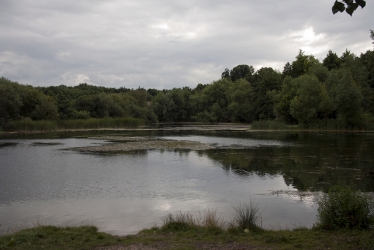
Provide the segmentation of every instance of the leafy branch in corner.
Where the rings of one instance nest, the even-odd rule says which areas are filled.
[[[336,0],[332,8],[333,15],[334,14],[336,14],[338,12],[342,12],[345,10],[348,14],[352,16],[353,12],[360,6],[362,8],[364,8],[366,5],[366,1],[362,0],[348,0],[338,1]]]

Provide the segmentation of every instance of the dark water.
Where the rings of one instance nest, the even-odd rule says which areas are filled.
[[[263,227],[276,229],[303,226],[311,227],[316,220],[316,198],[332,185],[344,183],[369,192],[374,192],[374,134],[370,133],[344,134],[340,133],[290,133],[278,132],[270,133],[226,132],[184,133],[152,131],[153,132],[105,132],[107,134],[126,136],[150,136],[175,140],[199,141],[217,146],[214,150],[197,151],[191,150],[146,150],[123,153],[97,154],[79,153],[66,148],[99,145],[108,142],[88,137],[104,135],[104,132],[75,133],[22,136],[0,139],[0,232],[41,224],[66,225],[97,225],[100,230],[119,235],[132,234],[144,228],[161,223],[160,217],[180,211],[196,214],[207,209],[216,209],[219,215],[230,222],[234,211],[233,207],[251,200],[257,202],[262,209]]]

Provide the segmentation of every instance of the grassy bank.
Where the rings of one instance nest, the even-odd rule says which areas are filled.
[[[134,118],[90,118],[88,119],[62,120],[44,120],[36,121],[29,119],[25,119],[12,122],[6,129],[5,131],[24,132],[47,132],[59,130],[80,129],[89,129],[112,128],[137,128],[146,124],[143,120]]]
[[[171,229],[168,227],[156,227],[142,231],[136,235],[120,237],[98,232],[95,226],[67,227],[41,226],[31,229],[27,229],[8,235],[0,237],[0,249],[106,249],[101,247],[107,246],[110,250],[109,246],[133,246],[127,249],[143,249],[141,248],[134,248],[142,246],[146,249],[332,249],[374,249],[374,230],[363,230],[365,231],[351,230],[325,231],[313,229],[303,229],[272,231],[264,230],[244,232],[243,230],[220,230],[215,228],[200,226],[187,226]]]

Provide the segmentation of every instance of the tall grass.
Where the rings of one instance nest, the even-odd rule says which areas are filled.
[[[279,121],[266,120],[262,120],[260,121],[255,121],[251,124],[251,128],[253,129],[264,130],[282,130],[287,129],[289,128],[287,124],[283,122]]]
[[[52,120],[42,120],[34,121],[30,119],[23,119],[21,120],[17,120],[10,124],[8,130],[13,131],[25,132],[34,131],[48,132],[51,131],[58,129],[57,122]]]
[[[231,231],[241,231],[246,230],[257,231],[262,230],[261,220],[260,209],[257,203],[252,202],[250,203],[241,205],[238,207],[234,207],[235,211],[235,215],[232,222],[228,222],[218,216],[215,210],[208,210],[204,212],[200,212],[199,216],[195,217],[189,213],[185,213],[179,212],[174,215],[170,213],[162,218],[163,224],[160,230],[167,231],[185,231],[192,230],[198,227],[200,228],[204,228],[211,231],[220,231],[229,229]]]
[[[99,118],[101,119],[95,118],[84,119],[68,120],[62,120],[58,121],[58,125],[59,129],[85,129],[108,128],[137,128],[140,126],[145,125],[144,121],[139,119],[133,118],[123,118],[117,117],[119,118]]]
[[[251,201],[250,203],[240,204],[238,207],[234,207],[235,213],[233,224],[234,226],[244,230],[246,229],[251,230],[260,230],[262,226],[261,215],[260,207],[259,207],[258,203]]]
[[[128,118],[119,117],[117,118],[94,118],[86,119],[64,120],[37,120],[25,119],[14,121],[10,123],[6,130],[8,131],[27,132],[48,132],[57,130],[62,129],[89,129],[112,128],[137,128],[141,126],[145,125],[144,120],[133,118],[128,117]]]
[[[163,223],[162,230],[169,231],[179,230],[180,231],[184,231],[198,227],[202,227],[211,230],[222,230],[226,229],[228,224],[222,219],[218,217],[216,210],[209,210],[209,209],[202,213],[200,212],[199,216],[195,217],[191,214],[187,212],[187,213],[178,212],[176,215],[170,213],[162,218]]]

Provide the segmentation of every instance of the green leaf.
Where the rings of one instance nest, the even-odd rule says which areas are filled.
[[[364,8],[366,5],[366,1],[362,0],[356,0],[356,3],[362,8]]]
[[[339,12],[343,12],[345,9],[345,5],[343,3],[336,1],[335,2],[332,8],[333,15],[334,14],[336,14],[339,10]]]
[[[352,5],[347,8],[346,7],[346,12],[350,15],[352,16],[353,12],[357,9],[358,5],[356,4],[352,4]]]

